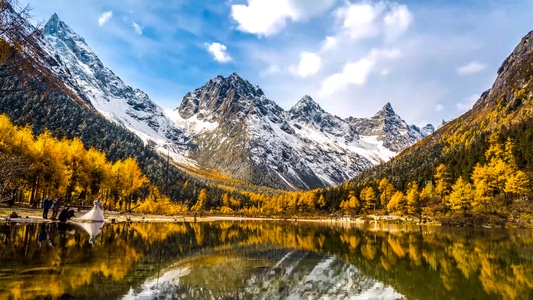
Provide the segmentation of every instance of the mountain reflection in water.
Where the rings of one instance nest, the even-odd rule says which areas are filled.
[[[531,231],[507,230],[483,230],[430,227],[389,226],[385,228],[343,227],[333,225],[280,222],[218,222],[139,223],[105,224],[100,232],[88,232],[77,224],[0,224],[0,299],[68,298],[83,299],[529,299],[533,298],[533,239]]]
[[[309,252],[281,249],[273,249],[266,251],[237,251],[231,254],[208,254],[181,262],[175,264],[157,278],[148,280],[137,290],[132,289],[124,299],[157,299],[170,295],[180,295],[179,299],[345,299],[402,299],[402,296],[389,287],[384,287],[382,283],[361,274],[354,266],[334,257],[327,257]]]

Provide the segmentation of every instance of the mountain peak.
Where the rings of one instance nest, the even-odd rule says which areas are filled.
[[[58,16],[57,13],[53,13],[53,14],[50,18],[48,22],[52,21],[56,22],[60,21]]]
[[[208,119],[209,122],[221,116],[227,116],[236,112],[241,112],[249,110],[249,105],[253,103],[260,106],[262,101],[265,99],[263,91],[257,86],[242,78],[236,72],[232,72],[229,76],[225,77],[219,75],[211,79],[204,85],[185,95],[178,109],[180,116],[186,119],[197,113],[201,113],[202,116],[207,115],[211,115]]]
[[[291,109],[291,111],[300,110],[322,112],[323,110],[319,105],[319,104],[312,99],[309,95],[304,95]]]
[[[389,118],[395,116],[396,114],[390,103],[391,102],[387,102],[381,110],[377,112],[374,116],[374,118]]]
[[[311,118],[311,119],[318,115],[325,113],[325,112],[309,95],[305,95],[288,111],[291,115],[291,119],[300,118],[305,118],[303,119]]]
[[[301,101],[303,101],[315,103],[315,102],[312,98],[312,97],[308,95],[304,95],[300,100]]]
[[[54,13],[50,18],[45,25],[43,30],[45,34],[52,35],[56,36],[58,32],[63,31],[72,32],[72,31],[65,23],[61,21],[56,13]]]
[[[229,76],[225,77],[219,75],[213,79],[209,80],[209,81],[203,88],[213,86],[219,86],[222,90],[229,91],[234,89],[239,96],[247,98],[252,98],[264,96],[263,91],[256,85],[251,84],[248,80],[246,80],[239,76],[236,72],[232,72]]]
[[[236,72],[232,72],[228,77],[228,79],[239,80],[243,80],[242,77],[239,76]]]

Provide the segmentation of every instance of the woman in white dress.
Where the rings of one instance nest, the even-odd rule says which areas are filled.
[[[96,200],[92,209],[84,215],[79,218],[77,218],[77,220],[81,220],[95,222],[105,222],[105,221],[102,209],[102,205],[100,200]]]

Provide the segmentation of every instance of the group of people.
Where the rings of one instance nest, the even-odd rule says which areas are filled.
[[[60,212],[61,201],[61,197],[53,199],[53,200],[48,197],[44,198],[42,203],[43,211],[43,219],[47,219],[49,210],[52,209],[52,213],[51,220],[58,220],[61,222],[65,222],[74,217],[75,217],[73,208],[71,209],[67,206]],[[102,208],[102,202],[99,200],[95,200],[94,203],[93,209],[91,210],[83,216],[79,218],[80,220],[97,221],[104,221],[104,218]]]
[[[48,214],[51,209],[52,212],[51,220],[57,220],[61,222],[65,222],[75,217],[74,210],[67,206],[61,210],[61,205],[62,197],[57,197],[53,199],[46,197],[42,200],[43,216],[42,214],[43,219],[48,219]],[[101,222],[105,221],[102,208],[102,203],[100,200],[96,200],[91,210],[81,217],[77,218],[77,219],[86,221]],[[11,218],[21,218],[16,212],[12,212],[8,217]]]
[[[45,197],[42,202],[43,212],[43,219],[47,219],[49,210],[52,209],[52,213],[51,220],[58,220],[61,222],[66,222],[71,218],[75,217],[74,211],[67,206],[62,210],[60,212],[61,202],[61,197],[58,197],[53,200],[47,197]]]
[[[47,219],[49,210],[52,209],[52,213],[51,220],[56,220],[59,213],[59,211],[61,203],[61,197],[58,197],[54,199],[53,200],[47,197],[45,197],[42,202],[43,212],[43,219]]]

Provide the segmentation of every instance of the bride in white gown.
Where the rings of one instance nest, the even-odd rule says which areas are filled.
[[[102,205],[100,201],[96,200],[92,209],[84,215],[76,219],[79,220],[95,222],[105,222],[105,221],[102,209]]]

